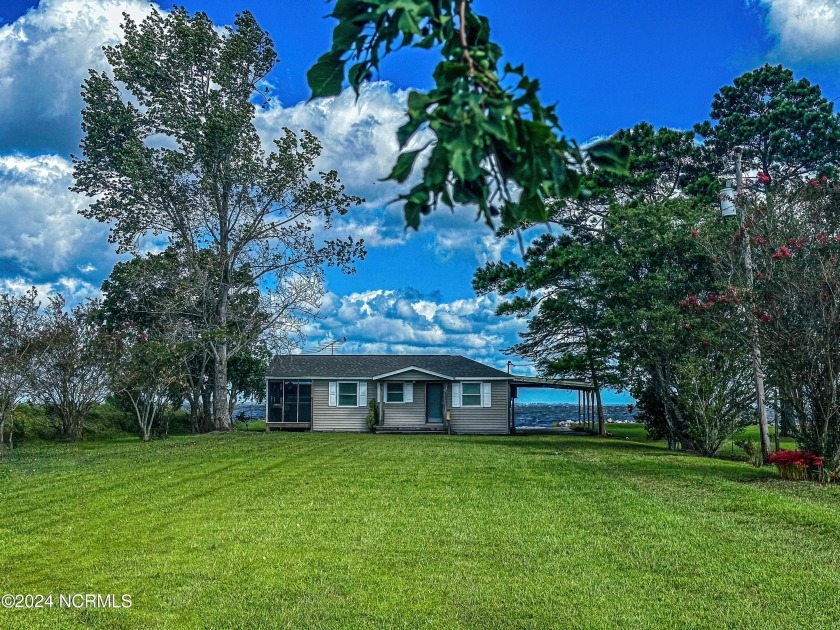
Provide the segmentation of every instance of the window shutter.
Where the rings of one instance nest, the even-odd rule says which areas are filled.
[[[491,407],[491,388],[492,384],[488,382],[484,382],[482,385],[482,407]]]
[[[329,382],[328,406],[333,407],[337,405],[337,382]]]
[[[413,382],[405,382],[403,385],[403,393],[404,403],[413,403]]]
[[[452,385],[452,407],[457,408],[461,407],[461,383],[455,381]]]
[[[367,381],[363,381],[358,383],[358,406],[362,407],[368,405],[367,394]]]

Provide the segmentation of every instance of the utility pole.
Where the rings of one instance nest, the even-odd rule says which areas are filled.
[[[769,463],[769,457],[771,448],[770,443],[764,381],[758,332],[758,324],[753,315],[751,332],[752,340],[752,354],[755,385],[762,458],[764,464]],[[750,302],[753,303],[753,270],[750,241],[743,204],[735,203],[739,209],[740,227],[742,232],[744,264],[747,278],[747,286],[750,293]],[[739,146],[735,151],[736,194],[739,202],[743,186],[742,167],[742,151]]]

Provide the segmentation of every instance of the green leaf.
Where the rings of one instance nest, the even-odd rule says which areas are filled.
[[[395,180],[401,183],[405,181],[409,176],[412,170],[414,162],[417,156],[425,147],[422,149],[416,150],[403,153],[398,156],[395,166],[389,175],[386,179]]]
[[[337,95],[341,92],[344,73],[345,61],[341,59],[340,54],[332,51],[321,56],[317,62],[307,73],[307,78],[309,86],[312,91],[312,98]]]
[[[420,205],[415,202],[407,201],[404,206],[404,213],[406,222],[406,226],[418,230],[420,223]]]
[[[585,149],[590,160],[595,166],[613,171],[622,174],[626,174],[629,166],[630,150],[626,144],[609,140],[605,140],[594,143]]]
[[[361,62],[351,66],[348,72],[348,79],[351,85],[355,88],[365,81],[370,79],[371,74],[366,63]]]
[[[333,32],[333,39],[331,52],[342,54],[349,49],[356,39],[361,33],[363,29],[363,24],[348,20],[342,20],[335,28]]]

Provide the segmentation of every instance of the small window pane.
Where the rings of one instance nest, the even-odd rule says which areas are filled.
[[[467,407],[472,406],[481,407],[481,383],[462,383],[462,406]]]
[[[404,402],[404,388],[402,383],[386,383],[386,402]]]
[[[338,406],[358,406],[358,392],[357,383],[353,382],[340,382],[338,385]]]

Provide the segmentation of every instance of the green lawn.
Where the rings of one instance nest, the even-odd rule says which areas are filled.
[[[753,443],[755,449],[760,451],[760,442],[759,429],[757,425],[747,427],[734,435],[733,439],[725,442],[719,453],[720,457],[729,458],[733,457],[746,459],[746,455],[742,448],[736,445],[735,442],[746,441]],[[665,441],[651,442],[647,439],[644,425],[636,423],[622,423],[618,424],[609,424],[608,429],[614,437],[649,444],[653,444],[665,448]],[[780,448],[787,450],[795,450],[797,447],[794,439],[786,436],[780,436]],[[771,424],[770,431],[771,448],[774,448],[774,428]]]
[[[268,627],[671,628],[830,628],[840,626],[840,488],[776,480],[773,469],[755,469],[743,463],[675,454],[637,440],[558,436],[464,437],[242,432],[237,434],[174,438],[143,444],[133,439],[76,444],[26,444],[0,467],[0,593],[128,593],[134,605],[123,610],[0,610],[0,627]]]

